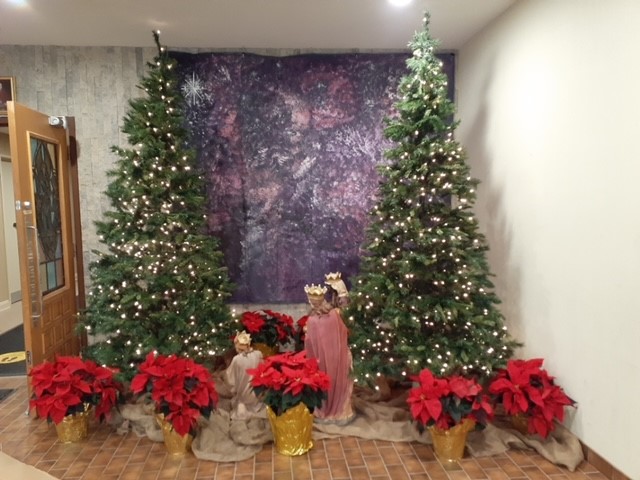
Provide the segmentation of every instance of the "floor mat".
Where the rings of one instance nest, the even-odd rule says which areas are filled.
[[[0,403],[15,391],[15,389],[0,389]]]
[[[0,335],[0,376],[15,376],[26,375],[26,363],[24,351],[24,338],[23,325],[18,326]]]

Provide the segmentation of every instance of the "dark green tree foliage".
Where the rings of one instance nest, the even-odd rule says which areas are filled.
[[[117,367],[128,377],[149,351],[155,350],[164,354],[178,353],[202,361],[221,354],[232,345],[233,320],[225,302],[232,289],[217,239],[206,234],[204,184],[196,164],[194,152],[187,147],[182,114],[183,101],[175,73],[175,62],[160,43],[158,33],[153,33],[159,51],[139,87],[145,90],[145,96],[130,101],[122,130],[128,137],[130,148],[112,147],[119,158],[110,174],[111,180],[106,192],[113,208],[95,225],[107,252],[95,252],[100,258],[91,264],[91,288],[88,307],[80,323],[99,341],[89,346],[86,353],[101,364]]]
[[[485,376],[494,369],[505,365],[516,344],[508,337],[501,313],[495,308],[499,301],[493,290],[486,255],[487,245],[473,213],[477,180],[471,178],[463,150],[454,138],[456,123],[452,121],[455,107],[447,97],[447,79],[435,54],[437,43],[428,33],[428,14],[424,20],[424,30],[416,33],[410,45],[412,57],[407,60],[409,74],[400,81],[395,116],[388,120],[384,135],[395,143],[386,153],[389,163],[379,169],[382,177],[377,204],[371,212],[372,220],[366,234],[360,273],[352,283],[351,303],[345,315],[353,322],[351,339],[355,373],[358,380],[370,383],[381,373],[402,380],[426,367],[436,374],[456,373]]]

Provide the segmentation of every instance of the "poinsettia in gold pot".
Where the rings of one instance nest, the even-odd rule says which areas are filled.
[[[59,439],[64,443],[76,442],[85,438],[88,433],[88,423],[92,412],[99,421],[108,417],[119,399],[123,389],[122,385],[114,379],[114,372],[110,369],[98,366],[95,362],[72,356],[58,356],[54,362],[45,362],[32,368],[29,373],[33,393],[29,403],[31,409],[35,409],[38,416],[46,419],[55,424]]]
[[[317,359],[307,358],[305,350],[297,353],[289,352],[271,356],[265,359],[254,369],[246,370],[252,377],[251,383],[255,393],[267,406],[268,417],[273,431],[276,449],[279,453],[292,456],[304,454],[314,446],[311,435],[313,423],[313,410],[321,405],[326,398],[330,383],[329,375],[319,369]]]
[[[505,369],[500,369],[489,385],[489,393],[493,395],[497,404],[501,404],[507,414],[512,416],[514,427],[522,433],[536,434],[546,438],[555,429],[556,423],[564,421],[565,406],[575,406],[575,401],[568,396],[561,387],[555,384],[554,378],[542,367],[543,359],[538,358],[529,360],[515,359],[509,360]]]
[[[487,396],[483,391],[482,386],[474,379],[456,375],[441,377],[436,376],[428,369],[423,369],[418,376],[412,377],[416,385],[409,392],[407,400],[412,416],[420,427],[427,427],[431,435],[435,453],[442,461],[451,462],[459,460],[463,457],[467,434],[477,426],[485,425],[493,417],[493,410]]]
[[[247,311],[243,313],[240,320],[245,330],[251,335],[252,339],[253,347],[260,351],[265,358],[278,353],[281,346],[286,344],[295,338],[294,323],[293,318],[285,314],[266,309],[261,311]]]
[[[162,428],[166,447],[171,454],[184,454],[190,450],[191,442],[197,431],[198,419],[202,416],[208,418],[218,402],[218,396],[212,376],[206,368],[191,359],[173,355],[162,355],[153,353],[148,354],[145,360],[138,368],[138,372],[131,381],[131,392],[138,395],[148,393],[154,403],[159,423]]]

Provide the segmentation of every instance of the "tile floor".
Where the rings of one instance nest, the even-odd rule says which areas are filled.
[[[112,432],[108,426],[92,426],[87,440],[78,444],[62,444],[58,442],[54,426],[48,426],[47,422],[24,415],[28,404],[25,377],[0,377],[0,388],[17,388],[16,392],[0,403],[0,448],[2,452],[26,464],[31,465],[57,479],[94,480],[192,480],[197,479],[242,480],[256,479],[295,480],[381,479],[400,480],[404,479],[419,480],[606,480],[605,476],[585,461],[574,473],[552,464],[532,451],[514,450],[499,456],[480,458],[467,457],[454,466],[445,467],[436,459],[430,446],[421,444],[395,443],[346,437],[319,441],[307,455],[291,458],[275,453],[271,444],[266,445],[254,458],[236,463],[218,463],[198,460],[192,454],[182,458],[173,458],[167,455],[163,445],[132,434],[122,435]],[[0,471],[0,478],[25,478],[12,476],[5,471]]]

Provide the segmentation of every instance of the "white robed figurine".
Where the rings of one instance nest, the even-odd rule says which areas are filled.
[[[251,336],[244,331],[237,334],[234,340],[234,345],[237,353],[232,360],[226,371],[226,377],[233,394],[232,403],[231,418],[235,420],[243,420],[254,417],[266,418],[266,412],[264,403],[259,400],[254,393],[251,384],[251,376],[247,374],[247,369],[251,369],[256,368],[263,359],[262,352],[255,350],[251,347]]]

